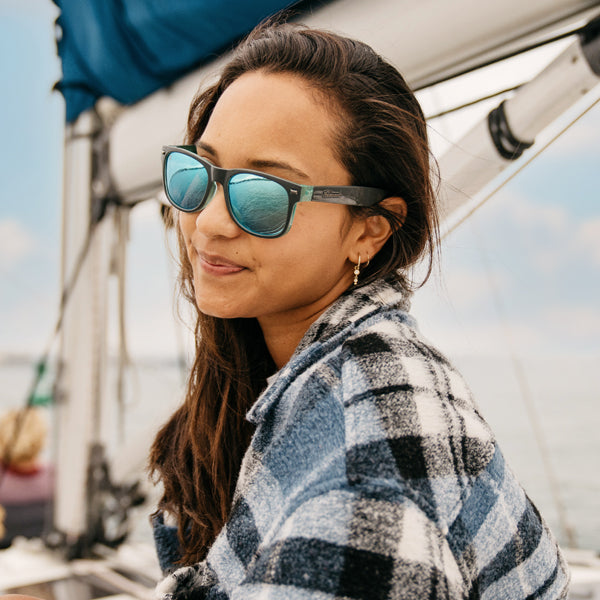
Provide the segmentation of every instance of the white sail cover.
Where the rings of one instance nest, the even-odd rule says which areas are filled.
[[[410,0],[335,0],[302,16],[303,23],[333,30],[368,43],[399,68],[414,88],[421,88],[476,66],[509,54],[540,41],[584,24],[600,12],[600,0],[504,0],[500,2],[482,2],[475,0],[424,0],[417,2]],[[160,184],[159,156],[162,145],[182,141],[189,102],[200,84],[218,68],[219,60],[185,77],[168,89],[161,90],[120,114],[113,125],[110,137],[110,170],[117,189],[126,198],[146,194],[149,189],[158,189]]]

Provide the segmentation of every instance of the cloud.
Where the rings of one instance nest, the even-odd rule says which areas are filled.
[[[422,332],[430,341],[444,353],[451,357],[466,356],[499,356],[509,357],[513,351],[519,357],[534,356],[538,357],[557,356],[597,355],[600,351],[600,310],[590,306],[575,307],[567,304],[541,308],[537,316],[519,317],[512,316],[505,322],[495,317],[472,318],[466,311],[459,311],[454,314],[448,311],[444,315],[440,309],[435,313],[426,309],[425,314],[416,314]]]
[[[548,307],[542,311],[541,318],[546,328],[559,333],[563,336],[594,342],[600,351],[600,308],[588,306],[580,306],[566,305]]]
[[[509,278],[506,273],[495,270],[487,273],[482,270],[476,270],[465,267],[460,267],[456,266],[452,268],[450,277],[444,279],[442,283],[446,290],[449,297],[452,298],[452,304],[459,309],[467,309],[479,306],[484,302],[489,302],[492,292],[492,288],[503,294],[508,292],[510,285]]]
[[[479,281],[487,279],[482,273],[479,278],[475,272],[469,274],[468,270],[460,269],[455,283],[453,270],[445,280],[447,290],[420,290],[414,298],[413,311],[425,335],[444,352],[452,356],[471,355],[508,355],[511,349],[521,356],[536,356],[596,353],[600,352],[600,312],[593,300],[582,298],[578,301],[551,301],[551,296],[540,291],[535,302],[523,305],[523,299],[516,300],[518,308],[507,311],[505,320],[498,315],[491,296],[486,294],[485,282]],[[473,285],[472,296],[464,296],[463,288]]]
[[[544,333],[532,323],[513,320],[506,326],[497,320],[474,321],[463,315],[455,321],[448,319],[434,319],[431,314],[426,318],[419,319],[420,327],[426,338],[443,353],[451,357],[464,356],[509,356],[512,349],[520,355],[542,355],[548,347],[548,341]]]
[[[556,140],[551,145],[545,153],[549,157],[573,160],[574,157],[598,152],[598,132],[600,129],[600,108],[596,106],[574,123]],[[569,120],[573,121],[574,115],[570,113],[556,121],[552,129],[558,131],[568,125]]]
[[[23,227],[18,221],[11,219],[5,219],[0,221],[0,267],[6,269],[10,269],[16,265],[22,259],[34,251],[36,244],[35,239],[30,232]]]
[[[569,216],[563,206],[549,205],[545,206],[533,203],[524,199],[521,201],[513,204],[511,212],[512,218],[517,225],[533,228],[543,229],[555,235],[568,231],[569,227]]]
[[[425,334],[444,351],[452,355],[494,355],[508,352],[507,335],[512,341],[512,345],[520,355],[543,355],[586,354],[600,351],[600,308],[596,307],[599,289],[595,275],[600,264],[600,215],[585,219],[572,212],[570,206],[532,200],[522,193],[505,188],[497,198],[475,214],[471,220],[447,239],[442,254],[444,261],[441,280],[434,278],[429,287],[419,291],[414,300],[414,311]],[[503,325],[495,309],[494,293],[498,292],[508,323]],[[495,292],[489,285],[490,278],[494,283]]]
[[[36,356],[41,353],[51,334],[56,319],[58,304],[57,292],[39,286],[29,293],[20,295],[18,302],[12,303],[8,306],[3,303],[2,308],[3,313],[2,326],[0,330],[0,353],[4,352],[9,355],[21,354],[25,355]]]
[[[585,255],[589,256],[594,263],[600,266],[600,218],[596,218],[582,224],[578,229],[575,237],[577,246]]]
[[[467,220],[467,223],[478,230],[487,230],[491,232],[501,232],[502,238],[506,241],[506,232],[510,230],[512,234],[522,234],[524,230],[530,231],[545,232],[554,236],[561,234],[571,234],[573,226],[573,218],[568,207],[549,202],[545,203],[532,200],[527,194],[508,185],[490,197],[485,203],[481,204]],[[465,230],[465,224],[461,224],[457,230]]]
[[[524,264],[528,264],[546,275],[555,274],[567,268],[571,271],[600,266],[600,216],[587,217],[576,213],[576,209],[568,204],[560,205],[550,202],[533,201],[523,194],[517,193],[505,189],[497,199],[493,200],[474,215],[472,226],[478,233],[479,240],[473,244],[481,244],[491,252],[495,247],[497,252],[508,253],[519,250]]]
[[[570,259],[565,250],[569,245],[571,235],[575,225],[572,219],[564,207],[555,205],[546,205],[535,203],[523,196],[514,195],[510,199],[505,215],[508,222],[506,230],[511,232],[512,243],[517,242],[524,251],[523,259],[546,275],[553,274]]]

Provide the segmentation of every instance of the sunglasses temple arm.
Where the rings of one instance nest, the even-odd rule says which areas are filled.
[[[382,190],[358,186],[342,186],[338,187],[330,186],[316,186],[312,188],[312,201],[357,206],[371,206],[383,200],[388,195]]]

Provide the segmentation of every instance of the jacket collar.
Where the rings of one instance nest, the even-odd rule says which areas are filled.
[[[264,419],[267,413],[287,387],[297,376],[311,364],[319,360],[331,346],[340,342],[335,338],[350,327],[356,327],[361,322],[381,310],[397,309],[408,313],[410,306],[409,297],[395,277],[389,276],[357,288],[351,287],[335,301],[309,328],[287,364],[275,375],[270,378],[270,384],[253,405],[247,415],[249,421],[256,424]],[[407,315],[408,320],[413,319]]]
[[[312,344],[316,342],[324,343],[351,324],[355,324],[382,308],[395,308],[408,312],[410,308],[409,297],[394,275],[378,279],[364,286],[350,288],[335,301],[309,328],[296,349],[290,362]]]

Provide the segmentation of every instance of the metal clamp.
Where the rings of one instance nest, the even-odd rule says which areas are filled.
[[[491,137],[498,152],[502,157],[508,160],[516,160],[522,155],[523,151],[532,146],[533,142],[520,140],[513,134],[508,123],[505,110],[505,100],[500,105],[489,113],[488,118],[488,124]]]

